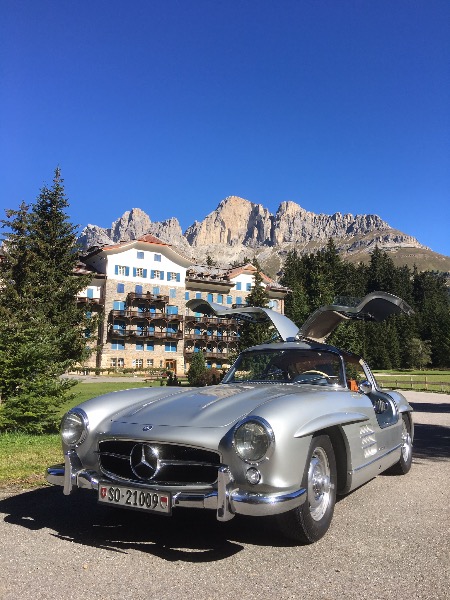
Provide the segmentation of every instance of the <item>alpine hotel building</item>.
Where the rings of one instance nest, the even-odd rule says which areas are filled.
[[[92,368],[115,369],[129,368],[140,369],[164,368],[182,376],[188,371],[190,360],[195,352],[203,351],[208,366],[220,368],[229,365],[228,356],[237,352],[238,324],[232,319],[206,317],[192,312],[185,305],[190,298],[201,298],[231,307],[246,304],[246,298],[254,283],[255,267],[251,264],[228,270],[197,265],[169,245],[149,234],[136,240],[90,249],[78,271],[91,274],[92,282],[76,299],[100,314],[98,349],[84,366]],[[262,274],[264,286],[268,295],[270,308],[283,313],[286,289]]]

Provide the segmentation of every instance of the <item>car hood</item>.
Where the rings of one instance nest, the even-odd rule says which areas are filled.
[[[226,427],[253,411],[260,405],[271,401],[275,398],[285,395],[287,390],[271,385],[234,385],[221,385],[183,391],[166,392],[165,394],[150,395],[139,403],[119,412],[114,416],[113,421],[123,423],[159,426],[194,427]]]

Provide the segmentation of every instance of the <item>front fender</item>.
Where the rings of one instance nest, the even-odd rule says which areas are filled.
[[[329,414],[320,416],[313,419],[304,424],[297,429],[294,435],[297,438],[311,435],[317,431],[339,425],[344,425],[358,422],[367,421],[369,420],[368,416],[362,413],[354,412],[349,413],[347,412],[336,412]]]

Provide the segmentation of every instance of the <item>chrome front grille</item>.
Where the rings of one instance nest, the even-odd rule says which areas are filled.
[[[143,483],[169,485],[212,484],[217,480],[220,463],[220,456],[217,452],[191,447],[173,444],[135,440],[104,440],[99,443],[99,456],[100,466],[103,473],[115,479]]]

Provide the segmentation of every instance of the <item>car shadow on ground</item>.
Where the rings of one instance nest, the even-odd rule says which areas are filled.
[[[126,553],[132,550],[150,553],[168,561],[209,562],[225,559],[243,550],[243,544],[261,546],[273,546],[288,547],[294,545],[279,532],[274,518],[245,518],[237,516],[229,522],[221,523],[216,520],[214,511],[176,509],[171,517],[149,515],[142,512],[97,505],[94,492],[79,490],[70,496],[64,496],[61,487],[42,487],[0,500],[0,513],[5,514],[5,522],[32,530],[49,529],[49,534],[70,542],[106,549],[113,552]]]
[[[440,461],[450,458],[450,427],[440,425],[416,423],[414,428],[415,434],[414,438],[413,459],[426,459],[434,461]],[[437,404],[411,402],[414,411],[418,413],[446,414],[450,413],[450,403],[435,403]]]

